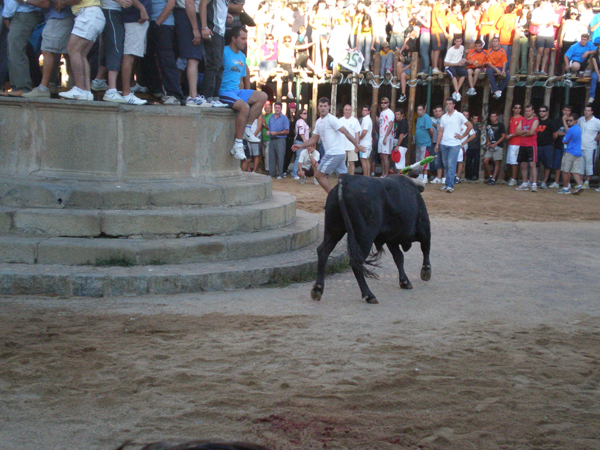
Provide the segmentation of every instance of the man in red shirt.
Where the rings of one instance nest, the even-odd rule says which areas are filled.
[[[511,166],[511,177],[507,186],[517,186],[518,166],[517,160],[520,148],[521,141],[521,137],[516,134],[517,129],[524,117],[520,114],[522,109],[520,104],[515,103],[512,108],[513,114],[509,122],[509,133],[507,136],[508,142],[508,146],[506,164]]]
[[[537,130],[539,122],[535,114],[533,105],[530,104],[525,107],[525,116],[519,124],[517,128],[516,135],[521,137],[520,149],[517,161],[521,167],[523,183],[515,190],[522,191],[528,191],[530,183],[532,192],[537,192],[537,171],[536,167],[537,159]]]

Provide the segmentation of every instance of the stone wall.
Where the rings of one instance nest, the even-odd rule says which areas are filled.
[[[208,181],[221,177],[239,174],[239,163],[229,152],[234,142],[235,113],[229,109],[213,108],[209,109],[174,106],[135,106],[102,102],[85,102],[47,99],[35,100],[0,97],[0,175],[8,176],[108,181],[136,181],[197,179]]]

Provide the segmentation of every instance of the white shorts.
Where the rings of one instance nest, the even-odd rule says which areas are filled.
[[[466,152],[466,149],[463,147],[461,147],[459,152],[458,155],[457,159],[457,163],[462,162],[464,162],[464,156]]]
[[[131,55],[139,57],[143,57],[146,51],[147,33],[149,25],[149,20],[141,24],[137,22],[127,23],[124,24],[125,29],[124,48],[123,55]]]
[[[407,148],[405,147],[401,147],[401,145],[398,149],[401,155],[401,158],[399,162],[394,164],[396,168],[398,170],[404,169],[406,166],[406,158]]]
[[[383,143],[383,139],[381,138],[379,139],[378,146],[378,153],[385,154],[391,154],[393,147],[393,138],[389,136],[388,136],[385,146]]]
[[[367,159],[370,157],[372,150],[372,148],[371,147],[363,146],[365,148],[365,152],[359,152],[359,157],[363,159]]]
[[[346,161],[349,162],[353,162],[358,161],[358,154],[355,150],[354,148],[351,150],[346,150]]]
[[[594,165],[596,149],[587,150],[582,148],[582,155],[583,159],[581,164],[580,173],[582,175],[589,175],[589,176],[593,175],[594,169]]]
[[[329,175],[336,171],[339,174],[343,174],[347,173],[347,170],[345,162],[346,156],[345,154],[340,154],[332,155],[326,153],[321,159],[318,167],[318,171],[325,174]]]
[[[518,164],[517,159],[519,152],[520,146],[516,145],[509,145],[508,147],[506,164],[511,165],[516,165]]]
[[[100,7],[95,6],[81,8],[75,15],[75,19],[73,29],[71,34],[80,37],[89,41],[95,42],[104,28],[105,24],[105,17]]]

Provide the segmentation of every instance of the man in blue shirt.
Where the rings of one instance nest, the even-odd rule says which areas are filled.
[[[284,160],[286,148],[286,139],[290,126],[289,120],[286,115],[282,114],[282,103],[277,101],[274,105],[274,113],[269,121],[267,134],[269,135],[271,139],[269,147],[269,154],[270,176],[274,178],[276,175],[278,180],[283,178]]]
[[[417,105],[417,111],[418,117],[416,122],[415,133],[416,156],[416,160],[420,161],[429,156],[430,152],[431,144],[434,132],[431,118],[425,111],[425,105]],[[428,183],[428,165],[421,166],[422,173],[418,176],[424,183]]]
[[[231,31],[231,40],[224,50],[223,62],[224,68],[219,96],[222,101],[239,113],[236,120],[235,143],[231,153],[238,159],[245,161],[246,157],[243,146],[243,138],[250,142],[261,142],[252,134],[251,126],[254,120],[258,118],[267,99],[265,92],[250,90],[250,76],[246,69],[246,56],[243,52],[247,44],[247,31],[242,26],[234,26]]]
[[[577,125],[578,115],[574,113],[567,117],[567,124],[569,128],[562,141],[566,144],[565,152],[562,159],[561,167],[563,179],[563,188],[558,191],[558,194],[571,194],[569,186],[571,173],[577,184],[573,194],[577,195],[581,193],[583,189],[580,172],[582,158],[581,139],[582,133],[580,127]]]
[[[586,33],[581,35],[581,41],[572,45],[565,54],[564,59],[565,67],[569,67],[571,72],[576,73],[581,70],[585,70],[587,66],[589,57],[596,51],[596,46],[589,41],[589,35]]]

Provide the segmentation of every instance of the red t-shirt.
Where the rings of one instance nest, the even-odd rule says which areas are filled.
[[[519,124],[524,118],[523,116],[516,117],[512,116],[509,122],[509,134],[514,135],[516,132],[517,128]],[[515,136],[509,139],[509,145],[516,145],[520,146],[521,144],[521,136]]]
[[[537,129],[531,136],[521,136],[521,146],[533,147],[537,147]],[[522,125],[522,130],[530,130],[533,123],[538,119],[534,115],[531,119],[527,119],[523,116]]]

